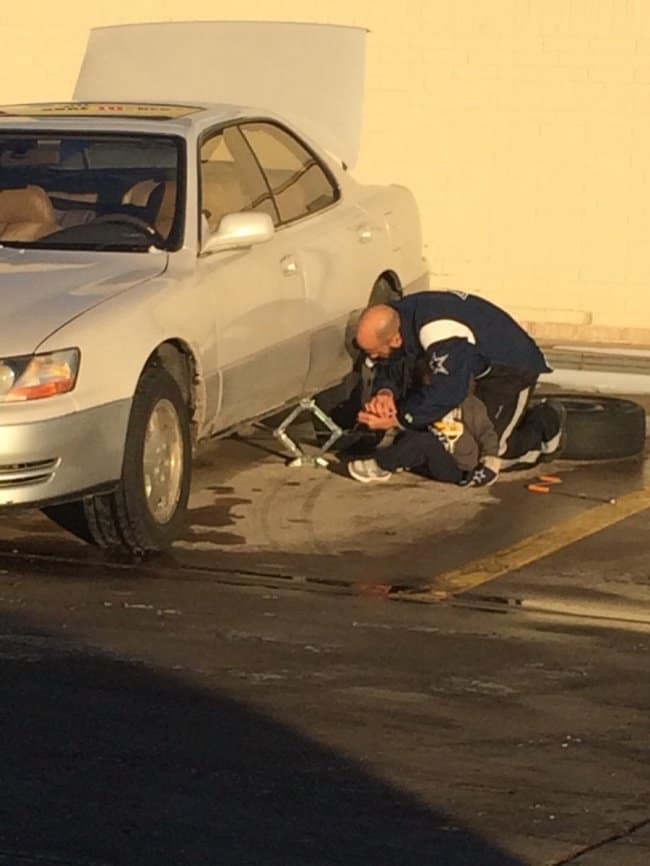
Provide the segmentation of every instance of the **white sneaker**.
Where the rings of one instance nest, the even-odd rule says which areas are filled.
[[[353,460],[347,464],[348,472],[352,478],[362,483],[384,482],[390,479],[392,475],[391,471],[383,470],[374,459],[370,459]]]

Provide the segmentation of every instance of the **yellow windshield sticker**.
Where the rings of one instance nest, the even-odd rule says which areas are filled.
[[[116,116],[131,117],[174,118],[185,116],[200,110],[198,106],[154,104],[120,103],[74,103],[25,104],[19,105],[0,106],[0,115],[17,116],[88,116],[97,117]]]

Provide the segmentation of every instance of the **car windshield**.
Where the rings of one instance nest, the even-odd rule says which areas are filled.
[[[94,134],[85,136],[49,133],[0,132],[0,246],[86,250],[108,250],[145,251],[151,248],[174,249],[180,245],[183,217],[180,194],[182,143],[177,137],[142,134]]]

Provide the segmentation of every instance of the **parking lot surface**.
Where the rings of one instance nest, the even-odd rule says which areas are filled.
[[[616,562],[624,552],[611,539],[620,523],[643,526],[650,499],[650,471],[645,456],[628,460],[586,463],[559,461],[526,472],[507,473],[491,488],[470,490],[431,482],[408,473],[397,474],[385,485],[360,485],[346,475],[344,462],[333,459],[329,467],[288,467],[286,456],[267,428],[260,426],[242,436],[206,444],[197,455],[187,531],[168,554],[140,567],[146,571],[200,570],[246,578],[251,584],[267,578],[311,588],[319,585],[354,592],[369,592],[434,599],[462,591],[473,597],[503,592],[516,602],[543,605],[546,596],[582,605],[582,612],[607,615],[610,607],[621,617],[642,615],[645,589],[632,580],[619,579],[614,586],[602,569],[583,575],[573,572],[552,582],[533,579],[534,569],[516,577],[521,566],[532,564],[567,546],[574,546],[596,532],[603,547]],[[8,512],[0,525],[0,551],[12,555],[68,559],[87,566],[113,564],[101,552],[76,540],[36,511]],[[544,496],[526,489],[542,473],[556,473],[563,481]],[[645,552],[643,532],[638,533],[639,556]],[[302,431],[309,452],[310,427]]]
[[[31,511],[4,515],[0,527],[0,573],[3,741],[0,752],[5,781],[0,799],[0,863],[139,864],[372,864],[641,866],[649,861],[648,668],[650,613],[647,559],[650,483],[645,457],[619,463],[547,464],[564,482],[546,496],[525,489],[541,470],[509,476],[487,490],[461,491],[402,474],[377,487],[355,484],[336,463],[329,468],[288,468],[268,430],[259,426],[246,436],[209,444],[197,456],[189,526],[169,555],[142,565],[110,561]]]

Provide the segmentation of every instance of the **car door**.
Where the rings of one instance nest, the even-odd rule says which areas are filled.
[[[300,395],[306,375],[309,357],[309,342],[306,324],[304,280],[291,246],[291,239],[278,231],[270,241],[248,249],[224,251],[198,258],[198,278],[205,293],[212,298],[216,333],[216,354],[207,373],[207,391],[213,429],[222,429],[269,411]],[[199,202],[203,240],[218,229],[222,218],[229,213],[249,210],[266,212],[279,225],[277,210],[262,173],[237,126],[233,125],[205,134],[199,142]]]
[[[311,334],[310,366],[305,386],[306,391],[320,390],[341,380],[350,369],[352,361],[346,346],[349,342],[349,329],[352,312],[364,306],[377,272],[371,250],[372,232],[366,212],[355,203],[344,199],[332,174],[313,151],[285,128],[270,122],[251,122],[242,125],[243,134],[255,153],[274,198],[283,232],[291,237],[304,275],[308,324]]]

